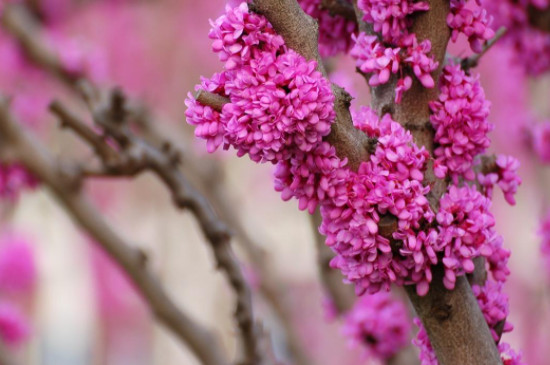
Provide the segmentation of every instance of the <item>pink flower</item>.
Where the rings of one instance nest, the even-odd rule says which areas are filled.
[[[373,73],[369,80],[369,84],[372,86],[388,83],[391,74],[399,72],[401,59],[400,54],[400,48],[394,48],[386,47],[373,35],[367,35],[362,31],[358,36],[352,35],[355,44],[350,53],[350,55],[356,59],[356,66],[365,74]]]
[[[541,239],[541,247],[542,259],[544,263],[545,268],[550,278],[550,210],[546,215],[541,222],[540,227],[538,233]]]
[[[498,283],[487,279],[484,286],[473,285],[472,290],[477,299],[479,305],[493,337],[493,338],[497,344],[499,342],[502,334],[512,331],[513,327],[510,323],[506,321],[509,311],[508,297],[503,292],[503,283]],[[502,326],[500,335],[497,331],[499,326]]]
[[[351,37],[356,31],[356,22],[337,15],[333,15],[328,11],[321,8],[321,0],[299,0],[298,2],[304,11],[313,18],[317,20],[319,28],[319,52],[322,57],[327,57],[335,55],[342,52],[348,52],[352,45],[352,41]]]
[[[366,35],[363,31],[357,36],[353,35],[352,38],[356,42],[349,54],[356,60],[356,65],[364,74],[372,74],[369,79],[370,86],[377,86],[388,82],[392,74],[399,74],[398,85],[396,91],[396,102],[400,102],[403,92],[411,87],[412,83],[410,76],[404,75],[403,67],[410,67],[415,75],[424,87],[431,88],[435,86],[431,73],[437,69],[438,64],[433,57],[428,55],[431,50],[431,44],[429,40],[424,40],[419,44],[414,34],[405,35],[398,40],[395,47],[387,46],[383,43],[374,35]]]
[[[488,243],[493,234],[494,218],[489,211],[490,201],[473,187],[466,186],[459,188],[454,185],[450,185],[446,194],[440,200],[440,207],[436,217],[439,227],[439,235],[437,243],[437,251],[444,252],[442,261],[445,268],[445,276],[443,280],[445,287],[450,290],[454,289],[456,276],[473,272],[474,268],[473,259],[479,256],[490,256],[493,252]]]
[[[372,295],[362,295],[356,302],[354,306],[345,316],[345,322],[343,328],[343,335],[349,339],[349,344],[354,347],[361,346],[364,350],[366,356],[372,356],[381,359],[387,359],[394,355],[407,345],[410,338],[411,328],[411,321],[406,307],[400,300],[394,299],[390,293],[382,292]]]
[[[5,233],[0,239],[0,292],[30,292],[34,287],[36,280],[36,266],[32,247],[26,239],[18,235],[10,233]]]
[[[18,164],[0,164],[0,197],[11,200],[16,200],[21,192],[28,189],[33,189],[38,185],[38,181],[22,166]]]
[[[0,303],[0,337],[2,341],[11,346],[18,346],[29,338],[31,330],[27,318],[22,314],[18,308],[7,302]]]
[[[532,147],[539,158],[543,163],[548,164],[550,163],[550,122],[542,122],[534,124],[531,128]]]
[[[494,18],[495,29],[502,26],[506,27],[507,31],[503,39],[504,44],[513,49],[514,61],[524,69],[526,73],[533,75],[538,75],[550,69],[550,33],[534,27],[529,20],[529,7],[534,6],[540,9],[548,9],[548,1],[544,0],[527,0],[523,1],[503,0],[482,0],[483,4]]]
[[[452,41],[456,41],[460,33],[465,34],[469,41],[473,51],[477,53],[481,52],[483,47],[484,42],[490,40],[494,35],[494,31],[489,27],[493,18],[487,15],[487,11],[475,2],[472,9],[467,8],[466,5],[467,1],[461,0],[451,1],[451,11],[447,17],[447,23],[452,30]]]
[[[410,132],[406,131],[387,114],[380,120],[370,108],[363,108],[354,115],[354,125],[372,138],[376,138],[376,148],[369,161],[363,162],[356,173],[350,172],[349,177],[337,185],[336,197],[320,205],[323,221],[319,231],[327,236],[326,243],[338,254],[331,262],[331,266],[340,269],[348,281],[355,283],[358,295],[364,292],[374,293],[380,290],[388,290],[391,283],[420,283],[417,288],[422,295],[426,294],[431,277],[430,266],[438,261],[432,247],[435,242],[435,232],[417,233],[423,220],[429,222],[434,218],[425,195],[430,189],[422,184],[427,152],[413,144]],[[382,216],[394,217],[396,221],[395,232],[389,237],[380,235],[378,226]],[[389,238],[404,241],[402,246],[392,249]]]
[[[519,168],[519,160],[511,156],[498,155],[495,162],[495,167],[496,171],[492,171],[486,174],[478,173],[478,181],[485,191],[485,195],[491,197],[494,185],[498,185],[502,190],[506,201],[511,205],[515,205],[515,200],[514,196],[521,182],[521,178],[519,178],[517,171]]]
[[[402,36],[407,30],[411,23],[410,15],[419,11],[426,11],[430,8],[428,2],[407,0],[359,0],[357,3],[358,8],[364,12],[363,20],[373,24],[374,31],[381,34],[384,40],[392,42]]]
[[[440,94],[438,100],[430,103],[432,114],[430,120],[436,131],[434,140],[438,145],[434,152],[436,159],[434,166],[434,171],[437,177],[444,178],[447,174],[455,179],[463,177],[469,180],[474,179],[475,175],[472,169],[474,158],[488,148],[490,141],[487,135],[493,128],[492,124],[488,122],[489,108],[489,103],[485,98],[484,92],[479,83],[479,78],[466,75],[459,65],[449,65],[444,68],[440,82]]]
[[[236,148],[238,156],[248,155],[255,162],[277,162],[287,160],[295,154],[313,151],[328,133],[335,116],[333,108],[334,96],[329,83],[316,68],[316,61],[307,61],[293,50],[287,49],[281,37],[275,34],[271,26],[263,17],[256,14],[249,14],[247,4],[243,3],[237,8],[226,8],[226,14],[214,22],[210,36],[214,40],[213,47],[225,64],[226,72],[215,74],[211,80],[203,79],[202,85],[197,88],[224,96],[229,100],[220,111],[201,105],[189,93],[186,103],[188,108],[186,112],[188,123],[196,126],[195,135],[206,140],[208,152],[212,152],[222,145],[224,149]]]

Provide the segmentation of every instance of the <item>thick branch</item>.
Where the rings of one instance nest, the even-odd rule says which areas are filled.
[[[38,141],[34,140],[30,135],[24,132],[8,111],[7,101],[0,100],[0,135],[1,143],[10,147],[15,154],[17,159],[46,186],[50,189],[53,194],[74,220],[94,238],[127,273],[148,303],[156,318],[176,335],[183,343],[188,345],[198,358],[205,364],[228,365],[218,339],[212,333],[195,322],[183,312],[177,308],[165,292],[160,283],[147,266],[142,252],[133,248],[109,226],[100,213],[76,190],[72,189],[73,184],[67,183],[67,171],[73,170],[71,166],[63,166],[57,163]]]
[[[462,276],[457,278],[455,289],[449,292],[443,285],[443,269],[441,265],[433,267],[433,278],[428,294],[423,297],[418,296],[413,286],[407,287],[407,291],[415,309],[427,331],[433,348],[441,365],[460,364],[502,364],[497,349],[492,340],[491,334],[466,278]],[[386,84],[371,88],[372,94],[372,105],[379,115],[390,113],[394,119],[411,131],[415,141],[419,146],[424,146],[432,155],[434,147],[434,132],[430,122],[429,101],[437,99],[438,88],[427,89],[413,76],[413,86],[404,94],[401,104],[395,104],[394,98],[397,79],[395,76]],[[415,15],[412,30],[420,41],[428,38],[431,42],[433,55],[439,63],[439,68],[431,74],[435,81],[439,79],[451,30],[447,27],[446,18],[449,12],[449,2],[445,0],[429,0],[430,10]],[[425,177],[425,182],[432,187],[428,198],[432,207],[437,210],[439,200],[446,190],[446,181],[437,179],[433,172],[432,162],[430,162]]]

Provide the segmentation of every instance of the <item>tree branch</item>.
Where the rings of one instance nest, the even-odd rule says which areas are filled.
[[[443,285],[444,270],[440,264],[432,268],[433,277],[428,294],[423,297],[417,295],[414,286],[405,287],[410,299],[428,334],[432,346],[441,365],[462,364],[501,364],[500,357],[482,313],[465,276],[457,277],[455,289],[449,292]],[[371,87],[372,105],[379,115],[390,113],[392,117],[412,133],[415,143],[426,148],[433,156],[434,144],[434,132],[430,122],[429,101],[437,99],[438,88],[427,89],[413,76],[413,85],[403,96],[402,103],[396,104],[394,100],[397,77],[394,75],[387,84]],[[411,32],[415,33],[419,41],[429,38],[432,47],[431,51],[440,66],[431,76],[438,81],[442,70],[445,53],[450,36],[450,30],[445,20],[449,12],[449,2],[445,0],[429,0],[430,10],[415,15]],[[435,177],[433,170],[433,161],[429,161],[424,182],[432,187],[428,199],[433,209],[437,212],[439,199],[446,192],[446,182]],[[358,20],[362,16],[356,7]],[[370,29],[364,25],[361,29]]]
[[[241,332],[247,364],[258,364],[262,362],[259,340],[260,336],[253,314],[251,293],[242,273],[241,268],[230,245],[230,232],[226,225],[219,220],[209,203],[189,182],[178,167],[179,160],[178,156],[173,154],[169,144],[165,144],[165,150],[159,150],[149,144],[132,133],[127,125],[124,105],[125,101],[124,96],[115,90],[111,95],[103,100],[95,100],[89,99],[89,104],[95,123],[103,129],[105,134],[114,140],[119,148],[119,155],[123,157],[116,163],[110,165],[105,165],[105,176],[133,175],[147,171],[153,172],[167,187],[171,193],[174,204],[181,209],[189,209],[195,216],[213,251],[218,266],[226,275],[237,297],[237,305],[235,315],[236,320]],[[71,114],[60,103],[56,103],[57,107],[63,111],[59,116]]]
[[[197,185],[203,187],[211,186],[203,192],[208,195],[208,199],[220,210],[225,221],[229,222],[231,227],[235,229],[246,252],[255,268],[261,274],[260,290],[283,324],[287,337],[287,345],[292,356],[298,364],[303,365],[310,363],[305,353],[299,343],[299,339],[289,310],[284,302],[285,292],[270,271],[262,249],[252,241],[232,211],[232,207],[228,204],[225,191],[221,191],[221,184],[212,184],[212,181],[219,181],[223,173],[220,168],[209,164],[207,169],[197,164],[195,156],[188,156],[188,153],[181,153],[182,163],[182,168],[187,176],[194,179]],[[75,75],[68,71],[53,52],[47,48],[40,39],[39,33],[39,27],[32,15],[22,6],[16,9],[6,12],[4,16],[11,26],[7,29],[18,42],[30,61],[54,76],[81,95],[90,95],[99,92],[96,88],[86,81],[84,75]],[[115,174],[114,169],[105,170],[105,166],[109,166],[115,162],[111,155],[110,148],[105,148],[103,139],[92,131],[78,131],[81,125],[70,122],[76,115],[59,116],[78,135],[89,143],[105,162],[102,167],[93,167],[87,166],[81,169],[80,174],[84,177],[109,177]],[[155,124],[151,122],[151,116],[146,106],[134,100],[128,100],[127,112],[132,114],[130,118],[136,125],[149,143],[160,147],[167,140],[166,136],[159,132]],[[218,99],[218,106],[221,111],[221,106]],[[212,174],[216,175],[216,179],[212,179]],[[63,112],[58,109],[55,114]],[[58,108],[53,104],[52,109]],[[215,98],[220,96],[213,94]],[[210,104],[209,100],[204,104]]]
[[[183,343],[187,345],[204,364],[228,365],[224,352],[216,336],[208,330],[195,322],[177,307],[168,296],[157,279],[146,264],[143,253],[139,250],[133,248],[109,226],[98,211],[87,201],[67,178],[71,175],[74,179],[75,166],[69,165],[63,165],[53,159],[43,146],[20,127],[8,110],[8,103],[4,100],[0,100],[0,139],[2,144],[10,147],[18,160],[48,188],[79,226],[86,230],[116,261],[128,274],[147,302],[156,318],[177,336]]]

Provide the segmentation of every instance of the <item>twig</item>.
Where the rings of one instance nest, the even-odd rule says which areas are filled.
[[[306,365],[310,363],[304,351],[299,344],[299,339],[289,310],[284,303],[286,292],[269,270],[269,266],[264,258],[263,250],[251,240],[246,231],[236,217],[232,210],[232,206],[227,201],[226,192],[222,190],[219,180],[223,174],[219,166],[213,166],[213,161],[209,162],[207,170],[204,164],[198,165],[196,156],[191,156],[188,152],[182,154],[182,168],[186,176],[195,180],[195,186],[208,187],[203,193],[208,194],[208,199],[221,211],[223,217],[237,233],[245,251],[262,278],[260,285],[260,291],[269,303],[283,324],[287,337],[287,344],[291,355],[298,365]],[[65,67],[51,50],[47,50],[41,41],[38,30],[38,26],[30,14],[18,16],[18,13],[25,14],[25,8],[21,7],[16,10],[7,12],[3,15],[9,22],[15,24],[7,29],[20,44],[29,60],[58,78],[70,88],[80,94],[89,95],[98,92],[96,88],[86,81],[84,75],[74,75],[69,71]],[[167,139],[165,134],[159,132],[146,106],[136,101],[128,100],[128,112],[132,114],[130,118],[136,125],[149,143],[160,147]],[[86,166],[80,171],[81,177],[106,177],[113,176],[114,170],[107,172],[102,168]],[[96,150],[102,144],[92,140],[88,141],[98,153],[105,155],[111,154]],[[90,137],[80,135],[85,139]],[[215,181],[219,183],[212,184]]]
[[[63,81],[70,84],[74,83],[85,75],[70,71],[62,65],[57,54],[47,47],[44,42],[40,42],[36,37],[40,33],[34,20],[23,4],[6,4],[1,15],[1,22],[8,32],[16,36],[27,56],[34,62],[39,63],[47,70]]]
[[[12,149],[17,159],[49,189],[73,219],[95,239],[117,262],[128,274],[149,305],[156,318],[176,335],[183,343],[188,345],[203,364],[229,365],[224,353],[216,336],[208,330],[195,322],[177,307],[168,296],[160,283],[147,266],[142,251],[133,248],[109,226],[98,211],[82,196],[78,190],[72,189],[73,184],[67,182],[67,171],[75,172],[75,167],[71,165],[63,165],[54,159],[44,146],[34,139],[20,127],[8,110],[8,103],[4,100],[0,100],[0,135],[1,143]]]
[[[119,108],[123,111],[124,101],[119,100],[120,96],[116,91],[107,100],[99,101],[90,100],[90,107],[96,124],[104,130],[105,134],[111,137],[119,146],[119,155],[123,157],[116,163],[105,165],[104,176],[134,175],[146,171],[151,171],[165,184],[171,193],[173,202],[178,208],[191,210],[196,218],[212,249],[219,268],[224,271],[237,297],[237,305],[235,316],[241,332],[247,364],[260,364],[262,360],[259,342],[259,332],[254,320],[250,290],[245,280],[238,262],[230,245],[230,231],[217,217],[214,211],[208,202],[189,182],[177,167],[177,158],[170,154],[170,149],[162,151],[155,148],[133,134],[125,123],[125,116],[117,114]],[[71,114],[58,102],[55,111],[63,110],[63,113],[56,113],[60,117]]]
[[[507,30],[505,27],[500,27],[497,31],[492,39],[488,40],[484,45],[482,51],[462,60],[461,62],[461,66],[463,70],[468,71],[469,69],[477,66],[482,56],[486,54],[497,42],[500,39],[505,35]]]

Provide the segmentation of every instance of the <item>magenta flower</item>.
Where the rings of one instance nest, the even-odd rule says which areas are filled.
[[[385,41],[393,42],[407,32],[408,28],[411,24],[410,14],[420,11],[426,11],[430,8],[428,2],[407,0],[359,0],[357,3],[358,8],[364,12],[363,20],[373,24],[374,31],[381,34]]]
[[[496,166],[496,171],[493,171],[486,174],[478,173],[478,181],[485,191],[485,195],[491,197],[494,185],[498,185],[501,189],[507,202],[511,205],[515,205],[515,200],[514,196],[521,182],[521,178],[519,178],[517,171],[519,168],[519,160],[511,156],[498,155],[495,162]]]
[[[21,192],[25,190],[33,189],[38,185],[38,181],[22,166],[18,164],[0,164],[0,197],[10,200],[16,200]]]
[[[458,37],[461,33],[467,37],[471,47],[474,52],[478,53],[482,51],[483,44],[494,36],[494,32],[490,27],[493,18],[487,15],[487,10],[483,8],[478,4],[479,0],[471,3],[474,4],[472,9],[466,7],[467,0],[453,0],[451,3],[451,11],[447,17],[447,23],[452,30],[452,41],[456,41]]]
[[[451,184],[446,194],[440,200],[440,207],[436,217],[439,227],[439,235],[437,243],[437,251],[442,251],[444,256],[442,260],[445,270],[445,276],[443,280],[445,287],[450,290],[454,289],[457,275],[473,272],[474,266],[473,259],[479,256],[489,256],[493,253],[491,247],[488,243],[493,234],[494,218],[489,211],[490,205],[490,200],[477,191],[475,187],[466,186],[459,188]]]
[[[321,0],[297,0],[301,7],[307,14],[317,20],[319,28],[319,52],[322,57],[326,57],[333,56],[342,52],[348,52],[352,45],[352,40],[351,36],[356,32],[356,22],[337,15],[333,15],[328,11],[321,8]]]
[[[493,128],[492,124],[488,122],[489,108],[489,103],[485,98],[484,92],[479,83],[479,78],[466,75],[459,65],[449,65],[444,68],[440,82],[440,94],[438,100],[430,103],[432,114],[430,120],[436,131],[435,142],[439,145],[434,152],[436,159],[434,166],[434,171],[437,177],[444,178],[447,174],[456,179],[462,177],[472,181],[475,175],[472,169],[474,158],[488,148],[490,141],[487,135]]]
[[[309,152],[317,147],[329,132],[334,118],[333,104],[334,98],[330,84],[316,69],[316,61],[307,61],[293,50],[287,49],[281,37],[275,34],[272,28],[265,18],[256,14],[248,14],[248,4],[244,3],[236,8],[226,8],[226,14],[214,22],[210,35],[214,42],[213,47],[225,64],[226,72],[215,74],[211,80],[203,79],[201,86],[197,88],[224,96],[229,100],[219,113],[208,106],[201,105],[189,94],[186,101],[187,109],[186,114],[188,123],[196,126],[195,135],[207,141],[207,150],[212,152],[222,145],[224,149],[236,148],[238,156],[248,155],[254,161],[276,163],[287,159],[299,152]]]
[[[504,43],[508,45],[513,51],[514,57],[514,62],[519,65],[529,74],[534,75],[538,75],[550,69],[550,33],[534,27],[529,20],[529,9],[531,6],[543,10],[547,10],[549,5],[547,0],[526,0],[522,1],[508,0],[482,0],[483,5],[494,18],[495,29],[502,26],[506,27],[507,31],[503,39]]]
[[[17,307],[7,302],[2,302],[0,305],[0,337],[3,342],[11,346],[16,346],[21,344],[29,338],[31,331],[27,318],[23,315]]]
[[[22,292],[29,293],[33,288],[36,281],[36,264],[32,247],[27,240],[21,236],[10,233],[5,233],[0,239],[0,292]]]
[[[381,359],[388,359],[399,351],[408,344],[411,332],[411,321],[406,306],[400,300],[394,299],[390,293],[382,292],[372,295],[364,295],[359,298],[352,309],[346,314],[343,329],[344,336],[348,338],[351,346],[355,347],[359,346],[363,348],[366,356],[371,356]]]

